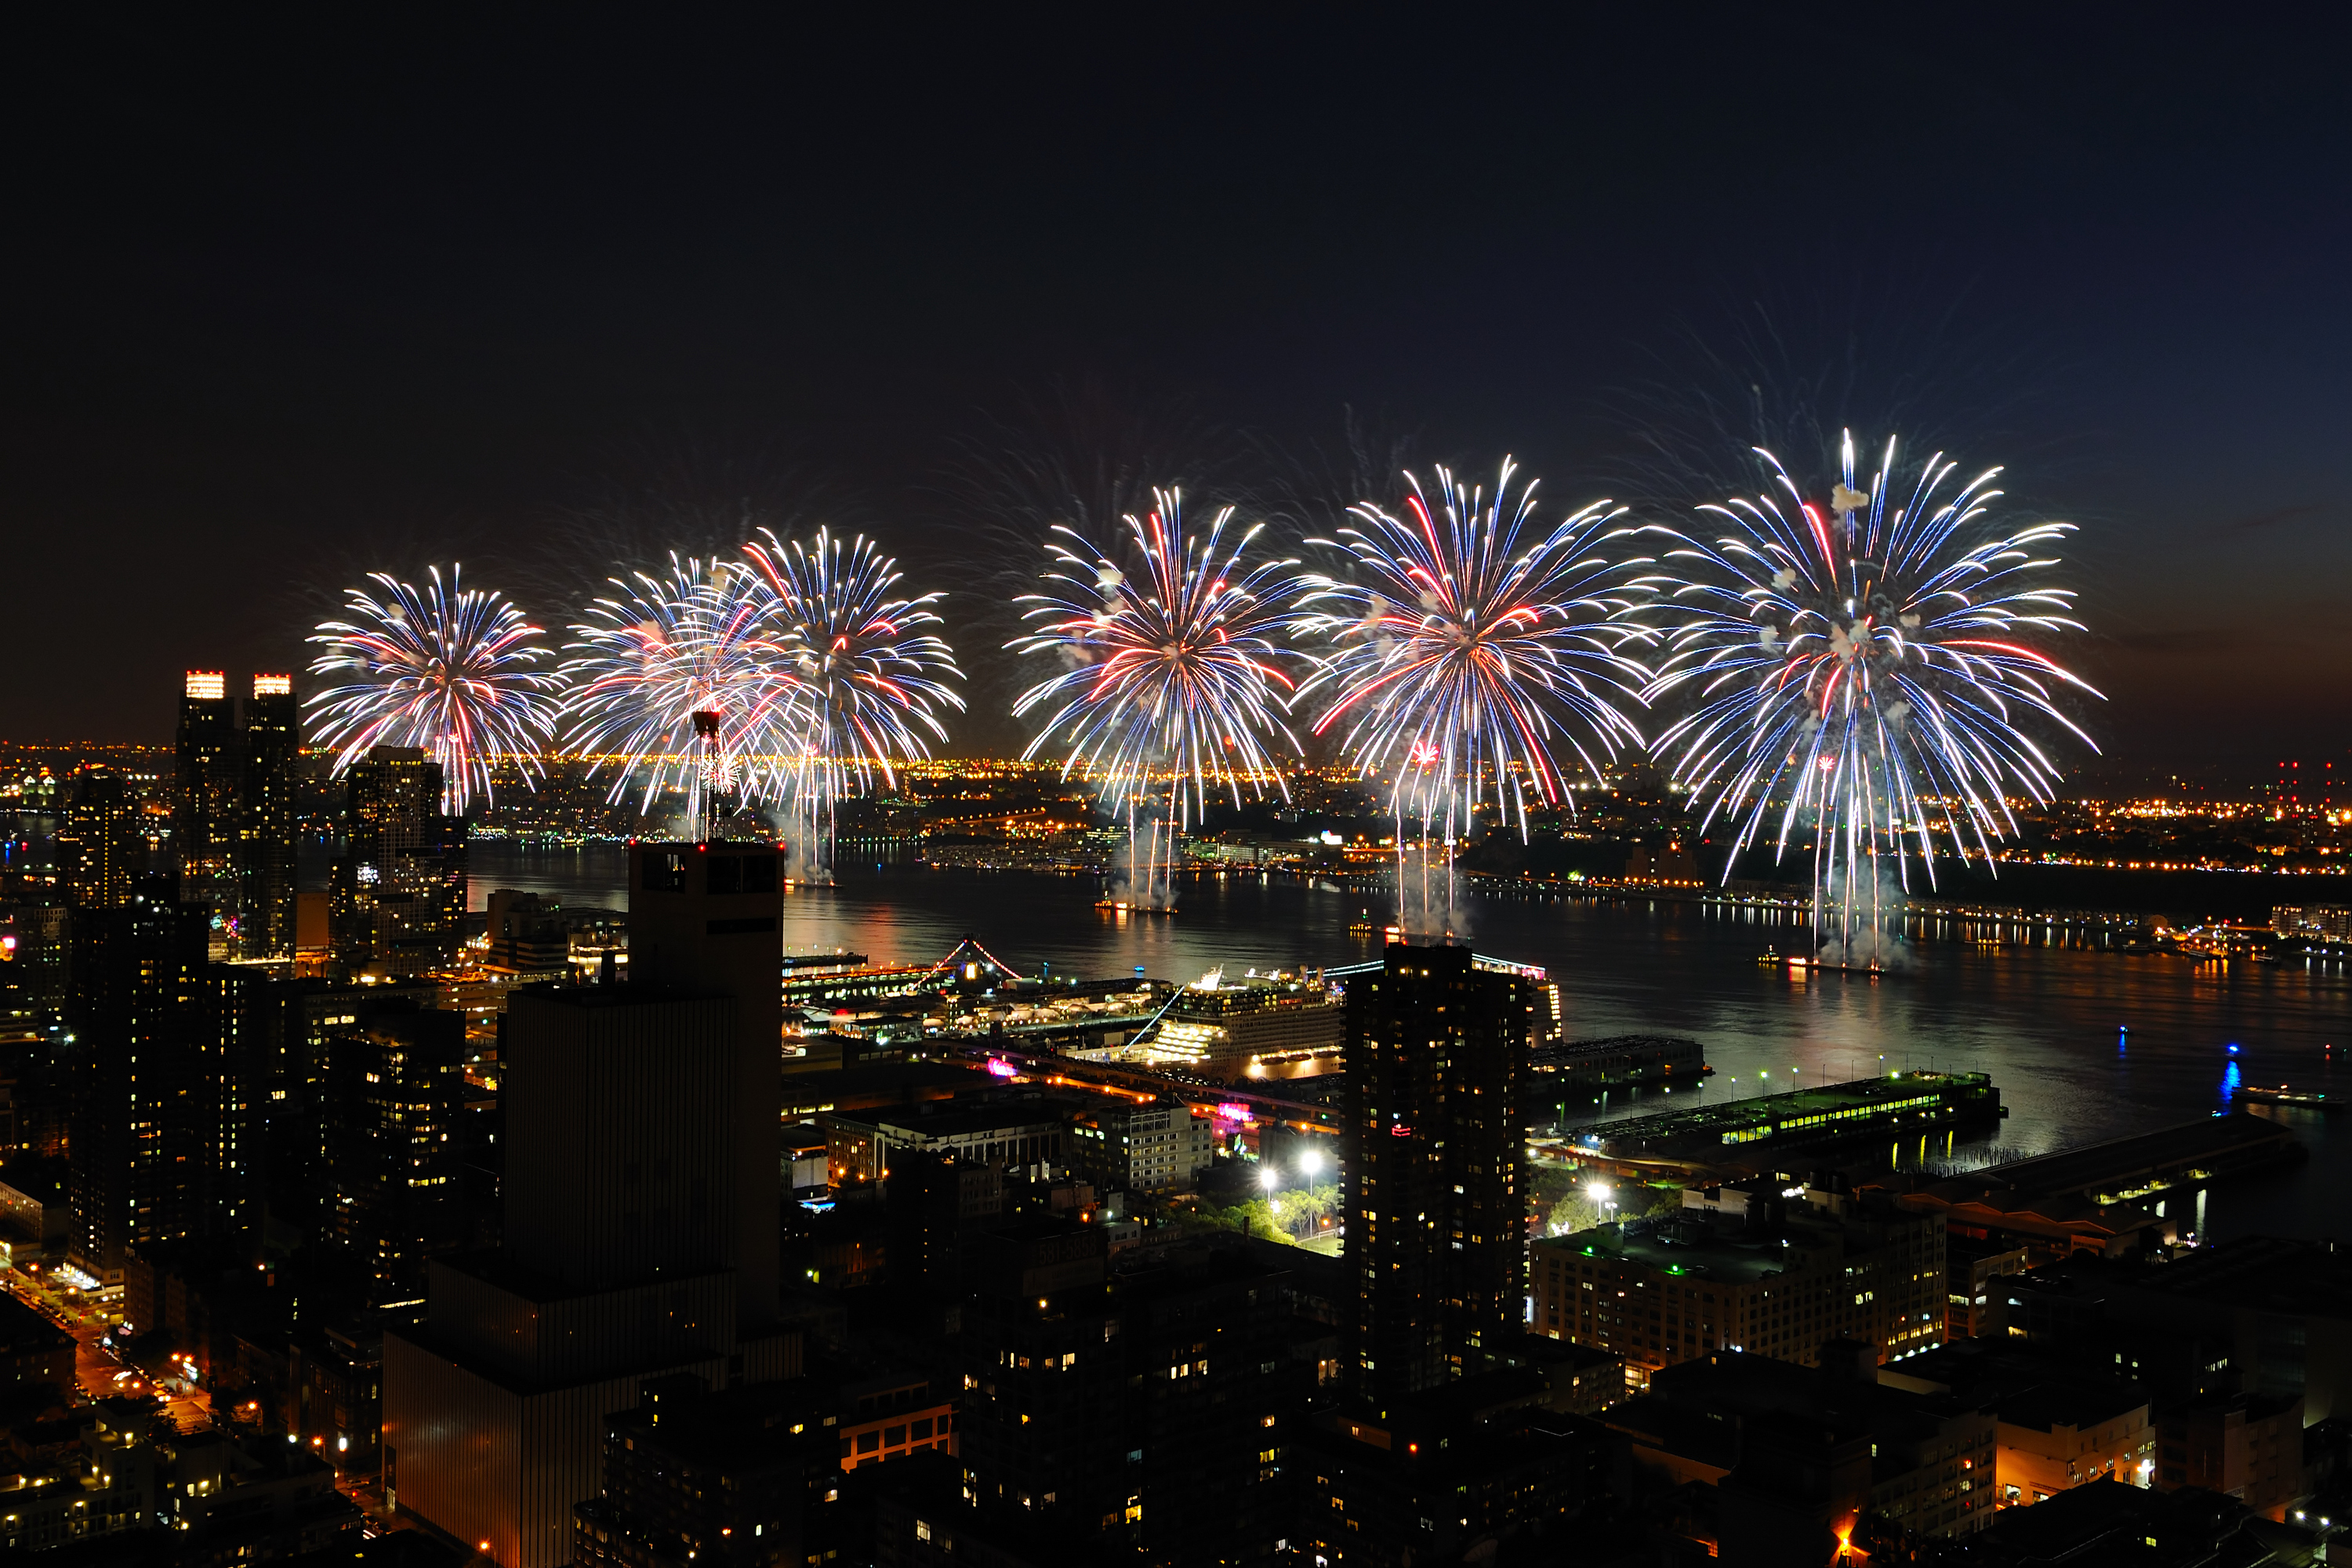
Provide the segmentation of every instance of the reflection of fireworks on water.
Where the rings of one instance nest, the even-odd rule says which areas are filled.
[[[1412,474],[1402,517],[1367,502],[1351,510],[1358,521],[1327,542],[1354,557],[1355,577],[1307,576],[1301,629],[1324,636],[1336,646],[1301,691],[1328,690],[1315,732],[1339,729],[1345,753],[1365,779],[1393,772],[1390,804],[1398,820],[1401,882],[1408,818],[1418,823],[1424,867],[1433,834],[1448,848],[1469,834],[1483,798],[1490,797],[1499,821],[1525,831],[1530,804],[1555,805],[1565,796],[1555,750],[1570,750],[1591,772],[1640,735],[1623,709],[1648,673],[1622,650],[1644,634],[1623,618],[1638,603],[1619,562],[1601,548],[1629,531],[1613,526],[1622,510],[1599,502],[1538,531],[1533,525],[1535,483],[1514,489],[1515,466],[1506,459],[1491,499],[1439,468],[1434,508]],[[1418,924],[1408,912],[1408,929],[1433,929],[1426,900]]]
[[[831,856],[818,851],[819,824],[829,850],[835,807],[854,784],[868,788],[877,773],[890,781],[895,759],[928,757],[930,742],[947,738],[939,712],[964,705],[947,680],[961,679],[948,644],[931,629],[941,623],[931,607],[942,595],[901,596],[898,565],[862,535],[847,543],[821,528],[812,548],[780,542],[772,531],[745,548],[774,605],[771,620],[787,641],[805,720],[804,750],[790,770],[805,868],[829,879]]]
[[[1135,576],[1074,530],[1057,526],[1042,578],[1046,591],[1022,597],[1031,629],[1009,646],[1023,653],[1053,653],[1066,668],[1024,692],[1013,707],[1018,717],[1046,711],[1027,758],[1051,748],[1063,752],[1065,772],[1089,774],[1105,805],[1129,816],[1131,848],[1141,795],[1165,803],[1167,858],[1172,864],[1176,837],[1201,812],[1213,792],[1236,803],[1270,783],[1282,789],[1275,742],[1298,748],[1276,710],[1290,683],[1279,666],[1291,560],[1248,560],[1257,526],[1227,542],[1231,507],[1219,512],[1202,538],[1185,535],[1178,491],[1158,491],[1151,513],[1125,518]],[[1159,832],[1155,818],[1150,900],[1162,898]]]
[[[1957,466],[1937,454],[1919,468],[1905,500],[1891,496],[1895,445],[1859,489],[1850,437],[1826,507],[1809,502],[1776,458],[1761,451],[1774,482],[1763,496],[1700,509],[1731,528],[1711,542],[1685,537],[1666,558],[1678,581],[1670,600],[1678,612],[1651,697],[1686,692],[1695,706],[1658,739],[1680,782],[1737,828],[1732,855],[1768,837],[1779,854],[1800,826],[1814,828],[1816,938],[1842,962],[1877,963],[1884,900],[1909,887],[1911,856],[1917,855],[1931,884],[1937,833],[1964,859],[2014,830],[2006,789],[2051,799],[2059,773],[2026,726],[2042,720],[2091,743],[2057,705],[2062,691],[2096,692],[2028,642],[2037,636],[2077,631],[2069,591],[2041,585],[2071,524],[2044,522],[2011,530],[1990,521],[1997,468],[1952,488]]]
[[[749,564],[672,556],[667,573],[612,579],[616,593],[591,604],[567,646],[564,748],[615,771],[609,798],[618,801],[641,776],[640,809],[649,811],[667,788],[683,788],[688,797],[688,833],[707,833],[710,796],[776,797],[788,767],[803,751],[806,716],[792,645],[762,611],[767,588]]]
[[[373,573],[377,590],[351,589],[344,620],[323,622],[308,640],[321,649],[310,671],[339,682],[311,696],[316,743],[336,750],[334,771],[339,774],[373,745],[415,747],[429,752],[444,770],[444,812],[462,816],[476,791],[490,799],[494,769],[502,758],[513,758],[528,784],[553,725],[555,675],[536,667],[549,655],[535,640],[542,634],[496,591],[463,589],[460,568],[453,564],[446,587],[436,566],[423,587]]]

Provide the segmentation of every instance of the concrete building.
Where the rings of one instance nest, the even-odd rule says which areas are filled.
[[[1467,947],[1388,945],[1381,972],[1349,981],[1345,1144],[1348,1254],[1359,1284],[1350,1325],[1355,1377],[1360,1392],[1376,1405],[1484,1371],[1524,1332],[1526,1280],[1523,1093],[1539,1001],[1535,984],[1517,974],[1476,967]]]
[[[1067,1161],[1070,1121],[1076,1103],[1060,1099],[1024,1098],[926,1101],[884,1112],[833,1113],[829,1118],[832,1183],[836,1185],[885,1179],[900,1152],[946,1155],[961,1163],[999,1164],[1009,1170],[1044,1176]]]
[[[71,796],[58,839],[58,851],[73,905],[78,909],[114,908],[127,902],[139,880],[145,875],[146,842],[141,821],[141,805],[129,782],[117,769],[93,763],[76,770],[71,781]]]
[[[1538,1240],[1532,1245],[1534,1331],[1622,1355],[1639,1381],[1656,1370],[1730,1349],[1812,1365],[1823,1342],[1854,1340],[1869,1343],[1882,1361],[1942,1342],[1946,1325],[1945,1258],[1941,1219],[1899,1212],[1832,1212],[1830,1194],[1821,1205],[1789,1199],[1745,1222],[1695,1205],[1676,1219],[1617,1223]]]
[[[1717,1489],[1712,1513],[1721,1534],[1712,1542],[1728,1562],[1738,1548],[1807,1537],[1825,1545],[1871,1516],[1912,1540],[1968,1534],[1984,1527],[1996,1512],[1996,1419],[1988,1409],[1948,1392],[1926,1392],[1885,1385],[1875,1378],[1875,1348],[1859,1342],[1833,1342],[1818,1369],[1738,1352],[1722,1351],[1657,1372],[1644,1394],[1608,1410],[1602,1419],[1631,1440],[1636,1465],[1663,1477]],[[1822,1464],[1777,1463],[1783,1450],[1802,1459],[1809,1450]]]
[[[175,742],[176,773],[173,801],[173,843],[178,864],[180,901],[207,906],[219,930],[233,923],[238,911],[238,827],[243,813],[235,700],[227,694],[224,672],[190,670],[185,676]],[[213,956],[226,956],[226,939]]]
[[[444,965],[454,960],[461,936],[466,900],[466,822],[442,814],[444,781],[440,765],[416,748],[375,746],[347,772],[346,853],[331,868],[329,889],[331,962],[341,979],[411,975]]]
[[[780,1018],[776,975],[781,858],[770,845],[637,845],[631,852],[631,982],[625,985],[526,987],[509,1005],[501,1092],[506,1119],[503,1248],[429,1263],[426,1320],[419,1329],[387,1331],[384,1341],[385,1485],[400,1507],[517,1568],[550,1568],[572,1560],[575,1507],[598,1494],[607,1416],[635,1406],[646,1380],[688,1372],[716,1390],[797,1374],[800,1336],[778,1328]]]
[[[297,762],[299,754],[300,716],[289,674],[255,674],[242,735],[241,806],[237,830],[238,898],[236,951],[247,959],[292,959],[296,945],[297,872]]]
[[[103,1281],[119,1279],[130,1247],[185,1238],[197,1227],[205,1142],[195,1116],[197,1053],[208,1011],[203,995],[209,915],[205,907],[177,902],[170,879],[145,879],[118,905],[78,911],[69,1020],[75,1038],[72,1071],[75,1086],[69,1184],[75,1216],[72,1253],[79,1265]]]
[[[466,1089],[464,1018],[453,1011],[383,1007],[336,1028],[329,1043],[329,1163],[333,1195],[325,1238],[356,1265],[372,1306],[417,1300],[424,1295],[428,1260],[461,1249],[469,1237],[461,1180],[469,1151],[462,1117]]]
[[[1208,1119],[1195,1116],[1183,1102],[1163,1097],[1145,1105],[1121,1100],[1078,1111],[1072,1121],[1069,1144],[1071,1167],[1102,1191],[1157,1194],[1190,1191],[1199,1173],[1213,1163],[1214,1131]]]

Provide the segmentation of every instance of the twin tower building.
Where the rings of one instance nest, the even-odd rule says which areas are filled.
[[[766,844],[642,844],[630,849],[628,983],[531,987],[510,1000],[503,1045],[505,1240],[498,1251],[434,1260],[422,1326],[386,1332],[383,1356],[384,1473],[388,1500],[505,1563],[569,1562],[573,1504],[597,1494],[605,1416],[634,1405],[647,1376],[692,1372],[716,1388],[799,1374],[800,1337],[780,1326],[778,1131],[781,1105],[779,948],[781,854]]]

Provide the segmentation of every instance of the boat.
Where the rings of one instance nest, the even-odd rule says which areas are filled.
[[[2335,1100],[2324,1091],[2294,1090],[2284,1084],[2273,1088],[2241,1085],[2232,1091],[2234,1098],[2251,1102],[2319,1110],[2329,1110],[2350,1102]]]
[[[1370,917],[1369,910],[1364,910],[1358,921],[1351,922],[1347,929],[1349,935],[1356,936],[1367,936],[1377,934],[1380,928]]]
[[[1095,906],[1098,910],[1140,915],[1173,916],[1178,912],[1173,905],[1150,905],[1136,903],[1108,898],[1097,900]]]
[[[1779,967],[1785,962],[1775,947],[1768,946],[1757,959],[1759,966],[1772,967]]]

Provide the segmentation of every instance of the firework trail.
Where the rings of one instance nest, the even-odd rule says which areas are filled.
[[[549,653],[535,641],[543,634],[496,591],[465,589],[459,566],[453,563],[446,586],[436,566],[424,585],[404,583],[386,574],[370,574],[376,589],[350,589],[345,619],[322,622],[308,640],[320,649],[310,672],[337,681],[307,700],[313,711],[315,742],[336,750],[333,770],[339,775],[372,745],[415,747],[429,752],[444,770],[444,813],[462,816],[475,793],[490,799],[494,769],[502,759],[514,759],[527,784],[541,766],[540,755],[553,727],[557,676],[536,667]]]
[[[1556,751],[1568,749],[1591,771],[1641,737],[1624,705],[1635,697],[1649,672],[1622,651],[1650,634],[1626,619],[1643,597],[1628,572],[1646,562],[1612,559],[1600,548],[1632,532],[1612,526],[1625,510],[1600,501],[1545,528],[1534,523],[1535,482],[1514,489],[1515,465],[1506,458],[1491,500],[1437,468],[1435,507],[1412,473],[1402,518],[1369,502],[1350,509],[1357,522],[1318,542],[1348,552],[1357,570],[1353,580],[1314,574],[1302,580],[1300,630],[1335,644],[1300,693],[1328,693],[1314,732],[1339,731],[1344,752],[1363,779],[1391,776],[1390,804],[1398,822],[1400,912],[1409,931],[1442,932],[1453,917],[1450,847],[1468,835],[1483,797],[1524,835],[1530,801],[1552,805],[1565,797]],[[1423,891],[1418,914],[1408,907],[1405,825],[1419,824]],[[1447,848],[1444,912],[1432,910],[1427,862],[1433,834]]]
[[[593,601],[566,644],[563,749],[599,767],[610,763],[615,773],[608,798],[618,802],[641,777],[640,810],[648,811],[667,787],[682,787],[688,797],[688,834],[698,837],[709,832],[710,805],[725,797],[776,798],[806,746],[808,713],[791,632],[775,622],[771,591],[751,564],[672,554],[667,573],[610,579],[614,593]]]
[[[2056,768],[2030,731],[2042,721],[2092,744],[2058,705],[2065,691],[2099,694],[2031,643],[2041,636],[2079,631],[2069,591],[2042,584],[2071,524],[2042,521],[2012,530],[1992,520],[1998,468],[1955,485],[1956,465],[1937,453],[1896,496],[1895,441],[1859,489],[1851,436],[1842,443],[1842,477],[1824,505],[1808,500],[1776,458],[1758,448],[1771,475],[1766,494],[1699,509],[1729,530],[1711,542],[1684,536],[1664,560],[1678,580],[1669,601],[1678,612],[1650,698],[1683,693],[1693,705],[1657,742],[1706,815],[1737,824],[1732,856],[1769,837],[1778,857],[1801,826],[1814,829],[1816,943],[1836,962],[1878,963],[1884,858],[1895,860],[1892,887],[1908,889],[1914,854],[1932,886],[1936,833],[1964,860],[2015,829],[2004,792],[2012,785],[2045,802],[2059,783]]]
[[[932,606],[944,595],[902,596],[898,565],[862,535],[847,543],[821,527],[811,548],[782,542],[769,530],[745,549],[772,603],[766,617],[787,637],[805,720],[803,752],[793,769],[793,790],[802,825],[805,868],[816,879],[830,880],[830,847],[835,807],[854,784],[869,788],[876,773],[894,781],[893,759],[928,757],[930,742],[947,739],[940,711],[963,709],[962,698],[945,682],[962,679],[949,645],[930,628],[941,624]]]
[[[1022,653],[1054,654],[1066,668],[1024,691],[1013,707],[1016,716],[1045,715],[1025,758],[1054,748],[1064,753],[1064,772],[1090,777],[1105,807],[1128,816],[1132,845],[1139,808],[1167,813],[1164,836],[1154,817],[1149,903],[1161,907],[1160,845],[1171,868],[1178,837],[1200,816],[1213,793],[1239,803],[1244,789],[1258,795],[1268,782],[1286,795],[1275,743],[1299,749],[1278,711],[1292,685],[1281,666],[1295,560],[1249,559],[1261,524],[1226,540],[1233,508],[1220,510],[1202,537],[1185,533],[1178,490],[1157,491],[1150,513],[1124,518],[1136,576],[1072,528],[1057,525],[1048,542],[1044,592],[1021,596],[1029,629],[1007,646]]]

